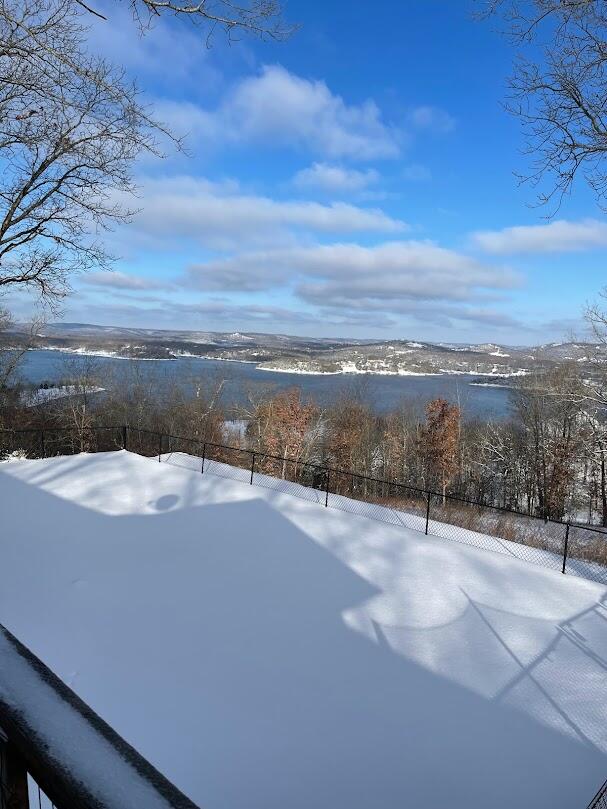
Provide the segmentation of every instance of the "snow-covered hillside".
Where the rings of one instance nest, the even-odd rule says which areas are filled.
[[[541,568],[511,556],[431,537],[265,488],[121,452],[0,464],[0,621],[37,654],[126,739],[199,805],[209,809],[396,809],[402,807],[583,809],[607,774],[607,594],[601,585]]]

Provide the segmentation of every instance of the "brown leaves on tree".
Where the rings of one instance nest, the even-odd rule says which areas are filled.
[[[265,460],[266,471],[286,477],[287,459],[292,459],[295,464],[306,459],[314,442],[315,433],[314,428],[317,423],[319,412],[316,404],[302,401],[300,388],[291,388],[277,394],[273,397],[258,404],[248,426],[247,435],[254,449],[283,460],[279,461]]]
[[[439,486],[444,497],[450,482],[457,473],[458,465],[460,425],[460,408],[442,399],[438,398],[429,402],[426,407],[426,423],[420,428],[420,437],[418,443],[418,451],[423,460],[427,484],[433,487]]]

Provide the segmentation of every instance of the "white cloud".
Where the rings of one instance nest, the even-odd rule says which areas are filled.
[[[70,298],[69,318],[78,320],[129,326],[177,328],[260,330],[275,331],[277,326],[315,333],[318,323],[318,313],[288,307],[263,304],[240,304],[225,300],[212,299],[198,302],[184,303],[169,300],[163,301],[161,306],[141,306],[131,303],[111,303],[91,301],[73,303],[74,298]],[[357,328],[384,328],[394,324],[382,314],[366,313],[339,314],[328,312],[323,322],[326,327]]]
[[[414,128],[439,134],[445,134],[451,131],[455,128],[456,121],[449,113],[442,109],[434,106],[420,106],[413,109],[409,115],[409,122]]]
[[[401,233],[408,228],[404,222],[391,218],[379,209],[359,207],[341,202],[322,204],[317,202],[294,200],[283,201],[242,192],[234,182],[213,183],[203,179],[188,177],[176,177],[156,180],[148,179],[141,182],[142,198],[140,202],[140,210],[131,226],[143,231],[158,241],[163,238],[173,241],[178,238],[186,237],[212,248],[223,249],[242,249],[243,245],[263,245],[293,242],[302,232],[331,234],[360,232]]]
[[[473,233],[471,238],[474,244],[486,252],[496,254],[573,252],[607,246],[607,223],[591,219],[578,222],[559,220],[544,225],[522,226],[511,227],[493,231],[481,231]]]
[[[385,243],[371,247],[348,243],[258,251],[211,261],[190,267],[183,281],[185,285],[207,290],[258,291],[294,285],[299,298],[310,304],[356,310],[367,307],[372,302],[387,311],[394,310],[402,300],[438,300],[457,301],[484,300],[495,295],[495,291],[512,288],[518,284],[518,276],[502,268],[487,266],[466,255],[440,247],[430,242],[403,241]]]
[[[207,291],[267,296],[268,291],[291,294],[306,308],[317,312],[318,321],[323,323],[340,318],[349,323],[384,328],[393,327],[405,317],[423,324],[448,328],[456,324],[482,324],[496,328],[520,328],[520,324],[511,314],[486,305],[488,301],[501,299],[506,291],[518,285],[519,277],[503,268],[487,266],[466,255],[440,247],[430,242],[406,241],[385,243],[370,247],[347,243],[250,252],[189,267],[181,282],[184,286]]]
[[[81,281],[88,285],[100,287],[106,287],[121,290],[132,290],[137,291],[167,288],[167,284],[155,281],[150,279],[132,275],[117,271],[99,271],[97,272],[90,272],[80,277]]]
[[[199,33],[184,26],[171,25],[166,19],[154,18],[150,20],[150,30],[142,31],[128,6],[112,2],[103,2],[96,5],[108,19],[104,21],[90,16],[91,26],[87,38],[91,50],[116,64],[133,71],[138,76],[145,74],[161,79],[167,77],[167,64],[170,64],[170,76],[172,80],[178,79],[182,83],[196,77],[203,65],[206,82],[210,85],[220,80],[219,74],[209,61],[209,49],[205,48]]]
[[[397,157],[400,152],[401,133],[384,121],[377,105],[371,99],[358,104],[348,104],[341,96],[333,94],[324,81],[302,78],[277,65],[263,67],[258,75],[244,78],[229,91],[215,111],[206,111],[192,104],[167,103],[158,109],[170,123],[176,122],[182,131],[213,140],[220,144],[252,142],[273,147],[280,145],[303,149],[330,159],[346,158],[356,160]]]
[[[294,176],[293,181],[294,185],[299,188],[319,188],[331,192],[349,192],[362,190],[379,181],[380,175],[375,169],[368,169],[364,171],[346,168],[342,166],[318,162],[314,162],[311,166],[301,170]]]

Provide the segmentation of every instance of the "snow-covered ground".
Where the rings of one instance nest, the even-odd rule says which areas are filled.
[[[0,620],[180,789],[205,809],[400,809],[404,807],[583,809],[607,774],[607,592],[604,586],[533,565],[512,556],[437,538],[321,504],[311,489],[309,499],[190,468],[182,455],[162,464],[125,452],[0,463]]]
[[[71,385],[56,386],[58,387],[42,388],[23,392],[21,398],[22,403],[29,407],[39,406],[56,399],[74,396],[83,394],[83,390],[81,386]],[[104,387],[94,386],[86,387],[86,393],[89,394],[105,391]]]

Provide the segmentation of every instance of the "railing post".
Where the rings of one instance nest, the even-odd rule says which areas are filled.
[[[328,507],[329,486],[330,478],[330,469],[326,469],[326,477],[325,498],[325,507]]]
[[[202,461],[201,466],[201,474],[204,474],[204,468],[206,452],[206,441],[203,445]]]
[[[430,510],[431,498],[431,494],[429,491],[427,494],[426,521],[425,519],[425,534],[428,535],[429,524]]]
[[[122,436],[123,450],[127,450],[128,439],[128,435],[127,432],[128,428],[127,425],[123,425],[122,428]]]
[[[27,770],[25,764],[13,744],[5,740],[0,729],[0,759],[2,779],[0,786],[0,806],[4,809],[29,809]]]
[[[251,472],[250,477],[250,482],[251,486],[253,484],[253,480],[255,463],[255,459],[256,455],[254,451],[252,454]]]
[[[563,560],[562,573],[565,574],[566,572],[566,565],[568,549],[569,534],[570,528],[570,523],[567,523],[566,527],[564,547],[563,556]]]
[[[45,434],[44,430],[41,430],[40,433],[41,455],[42,459],[46,457],[46,453]]]
[[[162,447],[163,439],[163,435],[159,433],[159,451],[158,455],[159,459],[159,463],[161,463]]]

